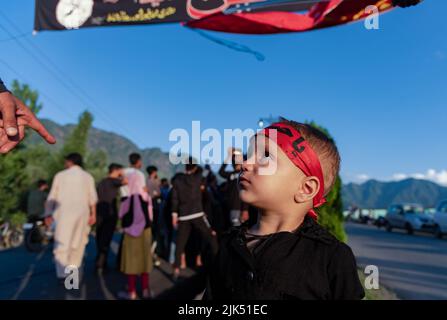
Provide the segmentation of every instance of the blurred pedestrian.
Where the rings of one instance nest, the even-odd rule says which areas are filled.
[[[134,153],[129,156],[131,167],[126,173],[127,183],[126,189],[127,195],[122,201],[119,214],[124,230],[121,253],[120,271],[127,275],[128,284],[127,291],[124,297],[129,300],[133,300],[137,299],[136,282],[138,276],[141,276],[141,280],[143,296],[146,299],[151,297],[149,276],[153,268],[153,258],[151,253],[152,241],[152,230],[151,232],[153,210],[151,197],[149,195],[144,174],[141,170],[142,166],[141,155]]]
[[[28,221],[32,223],[37,221],[43,219],[45,214],[45,203],[48,195],[47,191],[49,186],[46,180],[38,180],[36,185],[37,187],[29,192],[27,198],[27,217]]]
[[[153,241],[152,250],[154,261],[154,266],[160,266],[161,264],[160,260],[158,256],[162,248],[163,221],[160,218],[161,194],[160,187],[160,181],[158,175],[158,167],[150,165],[145,169],[148,175],[147,184],[148,192],[152,200],[153,208],[153,216],[152,231]]]
[[[96,264],[96,269],[98,273],[101,273],[107,269],[107,261],[111,243],[116,227],[118,219],[118,200],[119,188],[126,184],[127,182],[124,178],[123,166],[119,164],[113,163],[109,165],[107,177],[100,181],[97,187],[98,196],[97,213],[96,236],[97,253]]]
[[[248,206],[241,201],[239,193],[238,179],[241,172],[243,159],[242,152],[231,147],[228,151],[228,157],[222,165],[219,171],[219,175],[226,180],[226,184],[223,190],[224,194],[224,198],[225,208],[228,214],[232,226],[239,226],[248,219]],[[227,165],[231,162],[233,169],[232,171],[226,171]]]
[[[83,160],[81,155],[77,153],[72,153],[65,157],[65,167],[66,169],[56,174],[53,181],[50,193],[47,200],[47,213],[51,213],[56,223],[54,256],[56,265],[57,277],[62,280],[66,278],[65,267],[72,266],[81,269],[85,248],[88,242],[88,237],[90,230],[90,226],[94,225],[96,221],[96,212],[97,194],[93,177],[83,169]]]
[[[202,168],[193,162],[191,157],[185,167],[185,173],[178,173],[173,180],[172,197],[172,217],[173,225],[177,230],[177,235],[173,278],[177,279],[180,274],[181,255],[184,254],[186,245],[191,234],[191,231],[194,230],[199,234],[202,241],[209,251],[212,257],[217,253],[217,242],[209,225],[206,221],[202,200]]]

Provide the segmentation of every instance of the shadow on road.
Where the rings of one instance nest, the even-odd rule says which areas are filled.
[[[109,264],[112,268],[106,273],[99,275],[95,272],[95,242],[91,236],[86,252],[82,274],[82,279],[79,290],[69,291],[56,278],[51,246],[47,247],[42,253],[38,254],[29,253],[22,247],[0,253],[0,300],[29,300],[117,300],[120,292],[126,291],[127,277],[114,268],[117,260],[115,253],[109,256]],[[179,281],[173,282],[171,278],[172,269],[168,263],[163,261],[160,267],[154,269],[150,276],[151,288],[155,295],[154,300],[194,300],[205,288],[205,277],[203,271],[196,271],[189,269],[182,271],[182,276]]]

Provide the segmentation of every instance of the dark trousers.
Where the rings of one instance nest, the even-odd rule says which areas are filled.
[[[185,252],[185,248],[189,238],[192,230],[196,231],[200,238],[204,246],[208,251],[212,259],[217,253],[218,248],[217,246],[217,242],[215,238],[211,233],[211,230],[205,222],[204,217],[198,218],[186,221],[179,221],[178,226],[176,244],[175,260],[174,267],[176,268],[180,267],[181,261],[181,255]]]
[[[156,243],[155,253],[160,257],[167,257],[168,255],[167,253],[169,244],[168,242],[168,238],[166,225],[163,214],[164,207],[161,199],[154,198],[152,199],[153,205],[153,219],[152,230],[153,242]]]
[[[97,255],[96,262],[96,268],[107,268],[107,260],[111,242],[115,231],[118,218],[117,212],[112,213],[110,212],[103,212],[99,211],[97,215],[96,234]]]

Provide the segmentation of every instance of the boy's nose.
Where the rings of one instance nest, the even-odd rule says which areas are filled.
[[[253,170],[253,159],[249,158],[243,162],[242,167],[242,172],[251,171]]]

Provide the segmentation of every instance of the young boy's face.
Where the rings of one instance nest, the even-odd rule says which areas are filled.
[[[283,151],[278,147],[274,141],[262,135],[258,135],[257,138],[253,138],[250,144],[248,158],[244,163],[242,173],[240,179],[240,194],[241,200],[249,204],[265,210],[286,210],[295,204],[295,195],[302,185],[302,183],[306,176],[300,169],[296,167]]]

